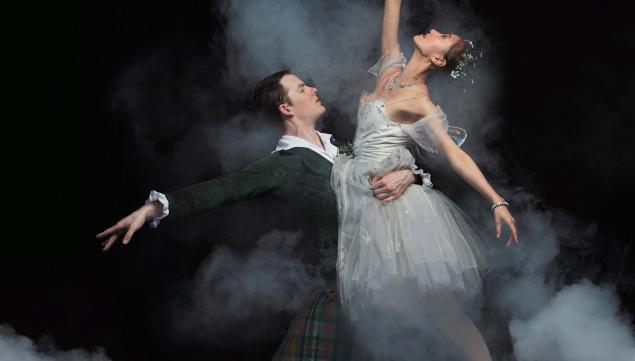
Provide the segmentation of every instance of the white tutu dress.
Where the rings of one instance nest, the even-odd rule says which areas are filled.
[[[392,301],[398,303],[406,299],[412,301],[414,297],[420,302],[431,296],[445,295],[454,299],[472,296],[480,292],[482,271],[486,268],[484,253],[480,240],[467,216],[453,202],[431,186],[430,175],[416,168],[414,158],[406,147],[411,139],[426,150],[435,151],[434,131],[448,129],[446,116],[439,106],[435,112],[407,126],[389,120],[384,111],[385,104],[381,99],[366,103],[360,102],[356,134],[353,146],[354,158],[339,154],[334,163],[331,182],[338,200],[339,222],[338,256],[337,263],[339,296],[345,313]],[[373,197],[370,180],[374,176],[382,176],[396,169],[411,169],[423,175],[424,185],[411,185],[400,198],[386,204]],[[390,66],[405,66],[405,58],[401,57],[379,65],[380,72]]]

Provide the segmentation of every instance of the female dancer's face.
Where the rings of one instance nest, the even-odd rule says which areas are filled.
[[[461,40],[461,39],[458,35],[450,33],[441,33],[434,29],[431,29],[428,33],[416,35],[412,38],[416,47],[423,55],[430,56],[439,55],[444,57],[451,48]]]

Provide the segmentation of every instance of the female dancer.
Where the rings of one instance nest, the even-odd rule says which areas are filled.
[[[502,223],[508,224],[511,233],[506,245],[519,242],[514,221],[503,198],[493,189],[474,162],[448,135],[446,114],[430,100],[426,80],[431,71],[450,67],[460,59],[466,48],[467,43],[455,34],[444,34],[434,30],[413,37],[414,51],[409,61],[403,58],[397,38],[401,0],[385,0],[381,42],[382,58],[370,71],[377,75],[375,90],[361,99],[354,145],[354,159],[340,155],[333,166],[332,185],[338,197],[339,216],[338,285],[342,306],[359,332],[368,335],[373,327],[369,319],[377,320],[380,311],[404,320],[413,320],[410,316],[429,310],[439,333],[452,342],[461,355],[468,360],[491,361],[491,356],[479,331],[461,311],[461,302],[480,292],[482,274],[486,266],[480,241],[466,215],[451,201],[433,188],[428,175],[415,168],[413,157],[405,147],[411,139],[426,150],[441,153],[467,182],[491,202],[496,225],[496,234],[500,239]],[[374,199],[370,188],[381,194],[382,185],[375,181],[388,172],[409,167],[427,178],[423,187],[411,187],[396,201],[387,196],[381,201]]]

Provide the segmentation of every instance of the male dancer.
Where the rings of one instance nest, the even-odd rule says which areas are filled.
[[[280,119],[283,133],[274,152],[237,172],[226,175],[167,194],[152,191],[146,204],[96,236],[103,240],[103,250],[107,251],[123,233],[122,243],[127,244],[135,233],[148,221],[153,229],[165,216],[184,216],[248,198],[271,195],[284,198],[288,205],[302,216],[305,234],[314,234],[317,238],[320,263],[332,290],[319,290],[312,293],[297,314],[283,343],[276,354],[274,360],[333,360],[335,353],[337,303],[335,299],[335,268],[337,257],[337,203],[330,185],[331,168],[338,149],[330,142],[331,135],[315,131],[315,124],[326,110],[317,95],[317,89],[306,84],[298,77],[286,70],[271,75],[261,80],[256,87],[254,97],[264,109]],[[421,184],[421,179],[417,179],[410,169],[394,171],[380,179],[374,179],[371,191],[379,201],[389,202],[397,198],[414,182]]]

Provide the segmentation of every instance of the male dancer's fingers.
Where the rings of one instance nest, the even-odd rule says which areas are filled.
[[[391,191],[388,187],[382,186],[382,187],[374,189],[372,189],[373,195],[377,198],[382,199],[379,197],[383,196],[385,197],[391,195],[392,192]]]
[[[113,234],[105,243],[105,246],[102,242],[103,247],[102,251],[107,252],[116,240],[118,236],[117,234]]]
[[[387,191],[380,194],[377,194],[376,197],[377,198],[381,200],[385,200],[386,198],[391,197],[391,193]]]
[[[374,179],[376,178],[376,181],[371,185],[371,189],[375,189],[387,187],[388,185],[384,179],[383,178],[375,177]]]
[[[383,203],[388,203],[396,199],[396,197],[395,196],[392,196],[388,197],[382,200]]]
[[[125,245],[127,245],[131,239],[135,231],[136,230],[130,229],[124,236],[122,243]]]
[[[390,192],[385,188],[381,188],[373,191],[373,195],[378,198],[382,196],[384,196],[384,197],[390,194]]]
[[[121,225],[118,221],[118,223],[111,227],[96,235],[96,238],[103,238],[111,235],[119,230],[120,227],[121,229]]]
[[[128,244],[133,235],[143,224],[143,222],[140,223],[139,220],[135,220],[130,226],[128,230],[123,238],[123,245]]]

